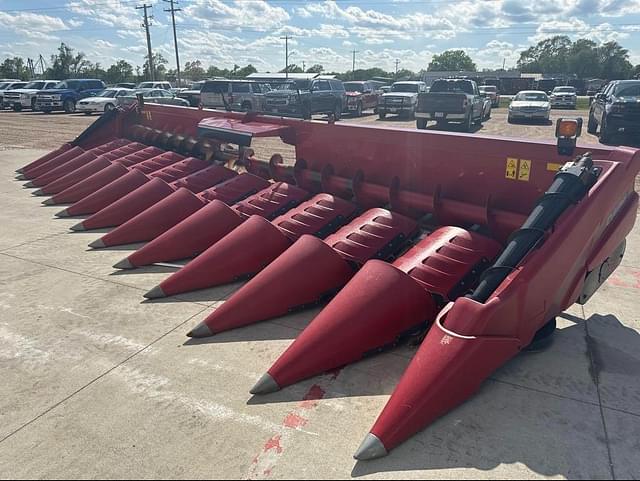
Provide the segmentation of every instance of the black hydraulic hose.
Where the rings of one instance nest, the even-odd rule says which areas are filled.
[[[484,272],[477,288],[469,297],[481,303],[485,303],[495,290],[520,263],[527,254],[539,244],[545,233],[570,206],[580,201],[594,184],[599,174],[601,169],[594,167],[591,153],[586,153],[571,164],[565,165],[556,175],[549,189],[537,202],[533,210],[521,228],[511,236],[506,247],[492,266]]]

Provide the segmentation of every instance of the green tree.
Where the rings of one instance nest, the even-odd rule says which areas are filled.
[[[183,73],[185,77],[191,80],[196,81],[203,80],[206,76],[206,71],[202,66],[202,62],[199,60],[194,60],[185,64],[184,72]]]
[[[586,39],[579,39],[573,43],[569,49],[567,61],[567,72],[574,74],[579,78],[592,78],[599,77],[601,73],[597,45],[594,41]]]
[[[636,79],[640,79],[640,64],[635,66],[632,72],[632,77]]]
[[[315,64],[307,69],[306,72],[307,73],[315,73],[319,74],[323,72],[324,71],[324,67],[320,64]]]
[[[46,70],[45,74],[46,78],[63,79],[71,77],[71,66],[74,61],[75,56],[74,54],[74,50],[64,43],[62,43],[58,48],[58,53],[51,56],[51,67]]]
[[[555,36],[541,41],[537,45],[533,46],[521,53],[518,63],[518,67],[524,72],[531,73],[569,73],[568,60],[573,43],[568,36]]]
[[[296,64],[292,64],[288,66],[288,73],[304,73],[304,71],[301,67]],[[285,69],[284,69],[279,72],[281,73],[285,73]]]
[[[414,80],[418,79],[418,77],[416,73],[410,70],[406,69],[400,69],[397,73],[396,80]]]
[[[428,66],[428,71],[469,71],[476,72],[476,65],[468,54],[462,50],[448,50],[439,55],[434,55]]]
[[[20,57],[6,58],[0,66],[0,78],[8,78],[24,80],[28,80],[30,76],[28,69],[25,65],[25,61]]]
[[[111,84],[119,83],[124,82],[130,82],[134,80],[134,70],[131,64],[124,60],[119,60],[117,63],[112,65],[106,70],[104,78],[105,82]]]
[[[245,78],[250,75],[254,73],[257,73],[257,69],[251,64],[241,68],[238,68],[235,73],[236,77],[241,78]]]
[[[601,69],[601,77],[612,80],[621,79],[627,79],[631,77],[633,70],[633,66],[629,61],[629,52],[621,46],[615,41],[611,41],[604,44],[598,48],[598,53]]]
[[[155,80],[164,80],[167,74],[167,70],[166,66],[168,62],[161,53],[153,53],[153,63],[155,74]],[[148,55],[145,55],[145,61],[143,65],[143,70],[145,73],[147,79],[150,79],[150,72],[149,68]]]

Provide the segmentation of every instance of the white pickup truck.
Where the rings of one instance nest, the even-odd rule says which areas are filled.
[[[19,111],[25,108],[29,108],[35,111],[36,95],[38,91],[53,89],[60,82],[57,80],[39,80],[35,81],[32,81],[20,88],[7,89],[4,93],[4,104],[15,111]]]

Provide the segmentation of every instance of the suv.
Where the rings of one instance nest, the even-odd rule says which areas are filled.
[[[10,90],[23,88],[28,83],[21,81],[6,81],[0,83],[0,110],[4,110],[5,107],[4,94]]]
[[[379,99],[377,109],[378,115],[380,119],[384,119],[388,113],[393,114],[405,115],[413,119],[416,109],[417,100],[419,95],[428,91],[427,85],[423,82],[419,81],[403,81],[401,82],[395,82],[391,87],[389,92],[382,95]]]
[[[435,120],[439,126],[443,126],[451,122],[462,123],[467,132],[472,132],[475,125],[480,125],[485,116],[485,98],[481,96],[475,81],[467,79],[441,79],[434,82],[429,93],[420,93],[415,115],[417,119],[417,129],[425,129],[429,120]]]
[[[551,103],[552,108],[562,107],[566,107],[570,108],[575,109],[577,105],[577,92],[575,88],[576,87],[568,86],[555,87],[550,97]]]
[[[6,90],[3,95],[4,103],[15,111],[20,111],[24,108],[29,108],[35,111],[36,95],[40,90],[48,90],[54,88],[60,82],[57,80],[39,80],[27,83],[25,86],[16,89]]]
[[[333,114],[335,120],[339,120],[346,106],[346,92],[343,84],[340,80],[316,78],[312,80],[295,80],[279,84],[276,88],[265,95],[265,108],[267,112],[282,114],[289,114],[298,115],[305,119],[311,119],[313,114]]]
[[[145,81],[147,82],[142,82],[134,89],[138,90],[155,89],[159,89],[171,91],[172,89],[170,82],[162,81]]]
[[[607,144],[614,134],[621,131],[628,133],[640,133],[640,81],[636,80],[612,81],[602,93],[597,94],[590,108],[587,131],[591,134],[596,134],[600,125],[600,141]]]
[[[357,117],[362,116],[363,111],[377,108],[378,100],[380,93],[371,82],[364,81],[350,81],[343,84],[346,92],[347,102],[347,111]]]
[[[269,85],[253,81],[239,80],[211,80],[205,82],[200,91],[200,102],[204,108],[211,108],[244,111],[258,111],[263,110],[264,96],[270,89]]]
[[[59,83],[52,89],[39,91],[36,95],[36,109],[48,114],[54,111],[59,111],[63,110],[67,113],[74,113],[76,109],[76,103],[82,99],[92,96],[106,89],[105,85],[101,80],[93,79],[69,79]]]

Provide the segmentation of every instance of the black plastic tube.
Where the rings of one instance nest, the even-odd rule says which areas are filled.
[[[531,213],[521,228],[511,236],[504,250],[492,266],[484,272],[477,288],[469,297],[481,303],[486,302],[496,289],[521,262],[528,253],[535,248],[544,237],[545,233],[570,206],[579,202],[594,184],[601,170],[594,167],[591,153],[586,153],[571,164],[565,165],[556,175],[552,184],[549,189],[537,202]]]

